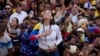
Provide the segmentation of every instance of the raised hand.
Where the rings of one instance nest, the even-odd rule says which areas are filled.
[[[43,36],[47,36],[51,34],[52,30],[47,30],[41,34]]]

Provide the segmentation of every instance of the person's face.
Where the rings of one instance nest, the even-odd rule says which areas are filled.
[[[68,56],[70,53],[70,49],[66,48],[63,52],[63,56]]]
[[[80,38],[81,37],[83,33],[84,32],[78,31],[77,34]]]
[[[90,15],[95,15],[95,9],[90,9],[89,12]]]
[[[63,5],[64,4],[64,0],[60,0],[60,4]]]
[[[13,18],[10,23],[11,26],[17,26],[17,24],[18,24],[16,19],[14,18]]]
[[[25,20],[22,22],[28,25],[30,24],[30,21],[29,20]]]
[[[71,11],[72,11],[72,14],[77,14],[78,13],[78,9],[74,7],[73,7]]]
[[[76,39],[74,38],[72,38],[70,42],[74,44],[76,43]]]
[[[61,31],[64,29],[64,25],[60,24],[59,23],[59,27]]]
[[[50,2],[52,5],[56,5],[56,0],[50,0]]]
[[[35,3],[32,3],[31,5],[32,9],[35,9],[37,7]]]
[[[3,23],[7,24],[9,20],[7,19],[3,19]]]
[[[79,0],[74,0],[72,1],[76,4],[79,3]]]
[[[94,47],[91,43],[88,47],[89,52],[90,51],[93,50]]]
[[[94,21],[89,21],[89,25],[92,26],[94,25]]]
[[[79,20],[85,18],[83,16],[79,16],[78,19]]]
[[[10,5],[6,5],[5,8],[5,9],[7,13],[11,13],[12,8],[11,7]]]
[[[22,9],[27,9],[27,2],[23,1],[21,5],[22,7]]]
[[[96,24],[99,28],[100,26],[100,19],[97,19],[96,22]]]
[[[39,9],[40,11],[44,9],[44,4],[40,4]]]
[[[48,20],[52,19],[52,14],[50,10],[45,10],[44,14],[43,15],[43,19],[46,20],[47,19]]]
[[[96,6],[96,7],[100,9],[100,2],[98,2]]]
[[[38,20],[31,20],[30,24],[31,22],[31,27],[34,27],[38,22]]]
[[[49,4],[45,5],[45,10],[50,10],[51,9]]]
[[[99,44],[100,40],[100,37],[98,37],[97,39],[96,37],[96,42],[98,42]]]
[[[21,6],[17,6],[16,9],[17,12],[21,12],[22,7]]]

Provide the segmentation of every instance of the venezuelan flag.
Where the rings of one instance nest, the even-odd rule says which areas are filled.
[[[30,35],[30,40],[33,40],[37,39],[38,36],[37,36],[39,32],[41,25],[41,23],[38,23],[34,28]]]

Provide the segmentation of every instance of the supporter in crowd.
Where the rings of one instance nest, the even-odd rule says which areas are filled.
[[[20,48],[20,37],[18,37],[20,34],[21,33],[19,28],[18,25],[18,19],[16,18],[14,18],[11,20],[12,21],[7,24],[7,29],[6,30],[9,36],[11,37],[13,45],[13,55],[16,56],[20,55],[20,50],[19,52]]]
[[[33,31],[30,37],[30,40],[33,40],[37,38],[39,42],[39,47],[38,51],[37,56],[49,56],[47,55],[54,56],[59,56],[59,53],[57,47],[60,43],[62,40],[62,38],[60,30],[58,26],[54,24],[55,23],[51,20],[53,20],[52,17],[53,19],[52,14],[50,10],[45,10],[43,16],[43,17],[42,21],[43,20],[42,24],[40,24],[40,28],[39,33],[36,38],[36,35],[33,35]],[[43,42],[44,44],[45,45],[42,44]],[[47,15],[47,16],[46,17],[46,15]]]
[[[30,35],[32,31],[34,26],[39,22],[39,19],[36,17],[30,19],[30,25],[28,29],[26,24],[26,27],[23,28],[26,28],[23,33],[21,37],[22,37],[21,40],[21,47],[20,52],[21,50],[21,56],[37,56],[36,53],[36,52],[38,48],[38,41],[37,40],[31,41],[29,38]],[[23,25],[24,25],[24,24],[23,23]]]
[[[27,15],[27,13],[23,11],[22,10],[21,4],[17,4],[16,7],[16,12],[10,16],[10,22],[13,18],[14,17],[18,18],[19,24],[23,23],[23,21]]]
[[[21,4],[22,10],[26,12],[28,12],[29,9],[26,1],[22,1]]]
[[[8,5],[5,5],[5,10],[4,14],[6,14],[10,17],[12,13],[12,6],[10,4],[6,4]]]
[[[2,23],[7,24],[9,21],[9,16],[5,14],[2,16],[2,20],[1,18]]]
[[[29,10],[30,13],[29,14],[30,18],[37,16],[37,7],[36,2],[32,2],[31,5],[30,12]]]
[[[3,26],[1,27],[0,28],[0,56],[8,56],[6,55],[12,56],[12,50],[13,46],[12,41],[11,39],[5,31],[6,27],[7,27],[6,24],[2,24],[1,22],[0,26]]]

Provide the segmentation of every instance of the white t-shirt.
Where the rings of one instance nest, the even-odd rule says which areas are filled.
[[[20,14],[19,14],[16,12],[10,16],[10,23],[11,21],[14,17],[17,18],[18,18],[19,24],[23,23],[23,21],[25,18],[26,16],[27,18],[27,13],[23,11],[22,10]]]
[[[41,27],[39,31],[39,34],[42,34],[45,30],[48,30],[51,29],[52,31],[51,34],[45,37],[42,37],[37,40],[39,41],[39,47],[45,50],[48,50],[49,49],[49,47],[55,46],[54,45],[59,45],[62,40],[62,36],[59,27],[57,25],[52,25],[51,27],[50,26],[45,26],[43,27],[43,24],[41,24]],[[45,29],[44,29],[45,28]]]
[[[7,56],[8,54],[8,49],[13,47],[12,44],[11,38],[9,37],[7,33],[4,33],[4,36],[0,38],[0,56]]]
[[[71,14],[70,15],[71,19],[73,23],[77,23],[78,21],[78,17],[79,13],[75,15]]]

